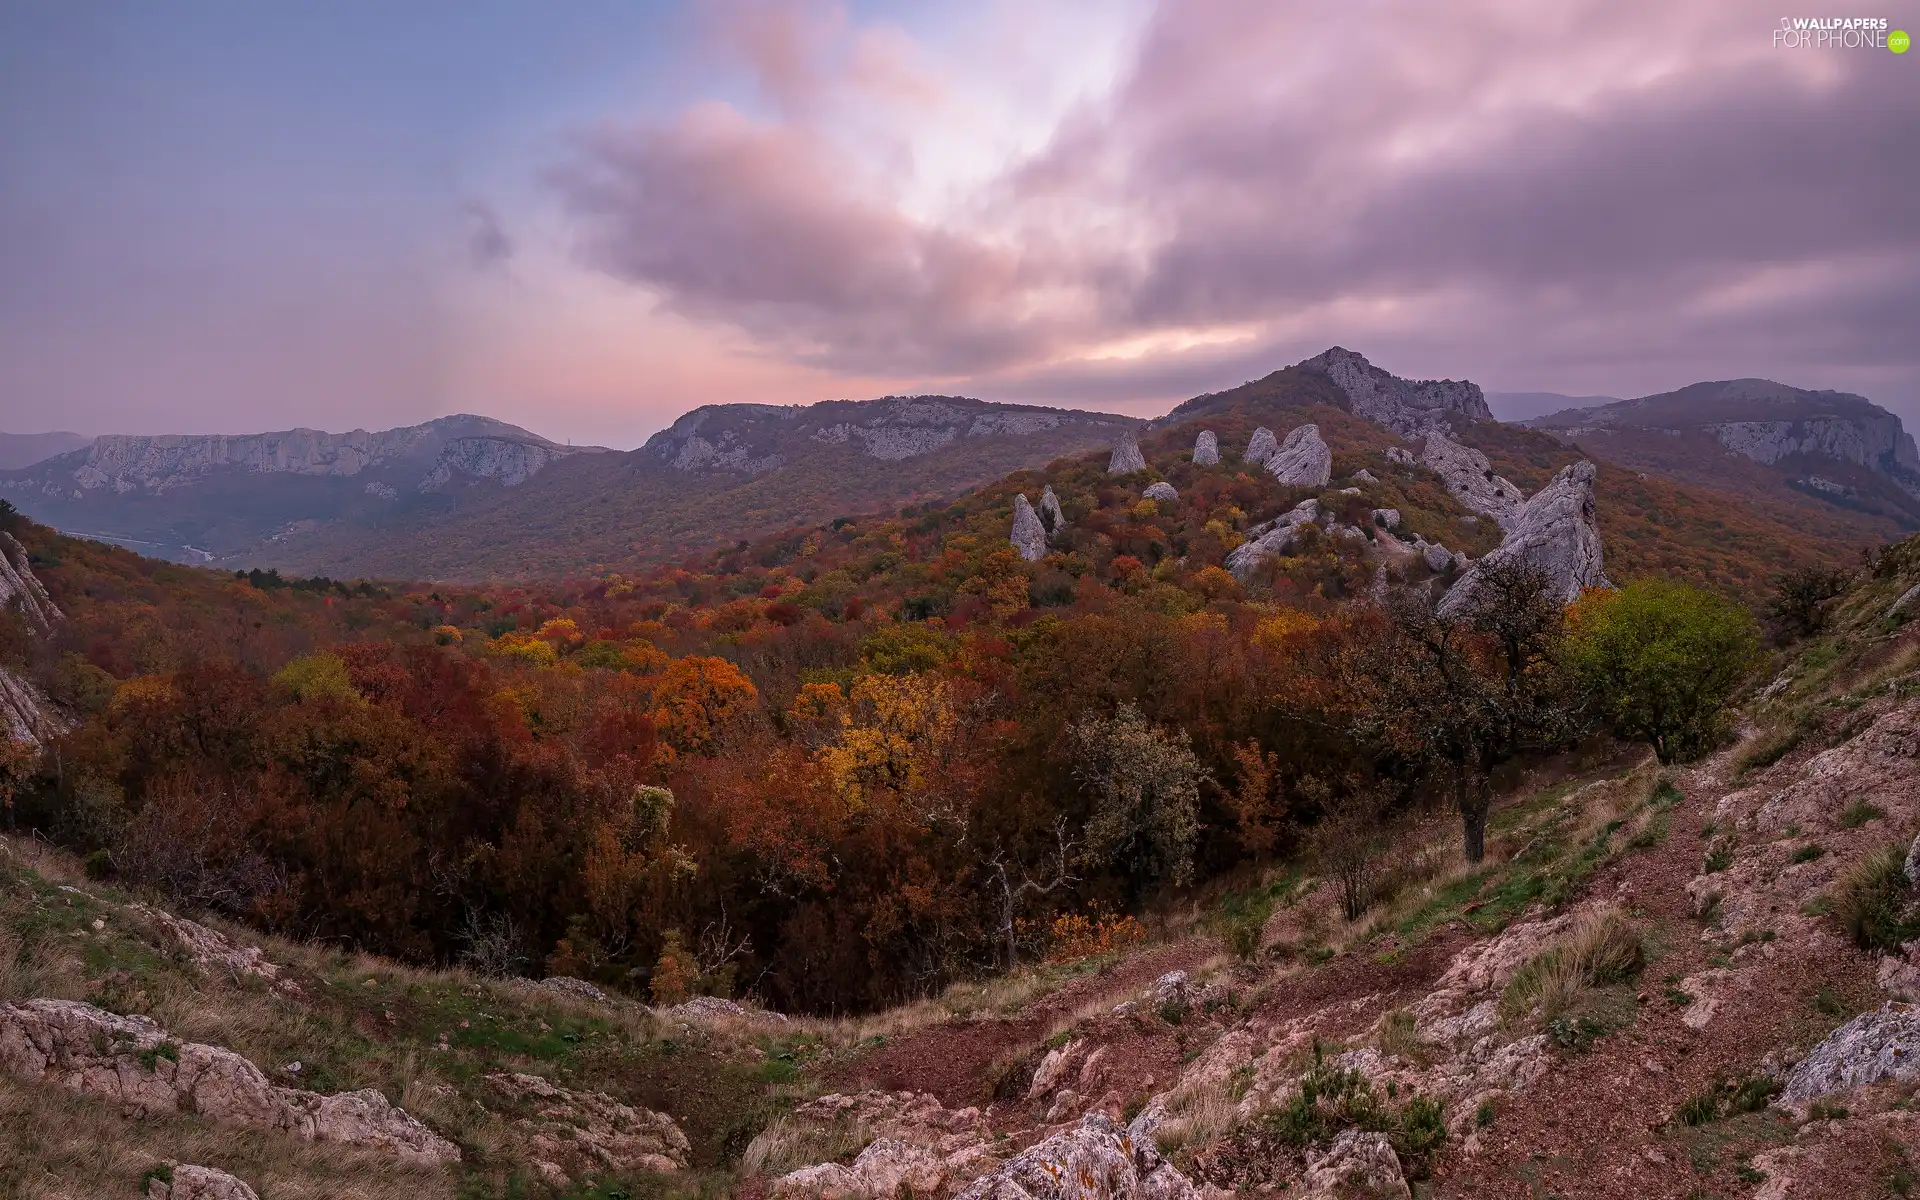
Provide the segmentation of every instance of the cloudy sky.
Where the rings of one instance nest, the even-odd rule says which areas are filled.
[[[24,1],[0,6],[0,429],[153,432],[393,426],[456,411],[486,412],[556,437],[628,447],[700,402],[786,402],[926,390],[1148,413],[1343,343],[1402,375],[1469,377],[1493,390],[1635,395],[1744,374],[1864,393],[1920,424],[1920,53],[1773,46],[1774,17],[1744,0],[1426,0],[971,0],[967,4],[726,0],[277,4]]]

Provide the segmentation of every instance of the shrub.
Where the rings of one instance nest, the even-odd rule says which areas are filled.
[[[1839,828],[1848,830],[1860,828],[1874,820],[1883,818],[1887,815],[1884,810],[1864,799],[1856,799],[1837,815],[1836,822]]]
[[[1900,843],[1889,843],[1871,851],[1841,877],[1833,894],[1833,911],[1850,938],[1862,949],[1887,953],[1897,952],[1900,946],[1920,933],[1920,923],[1913,912],[1911,885],[1904,872],[1905,852]]]
[[[1586,914],[1558,943],[1533,958],[1516,971],[1498,1001],[1501,1018],[1511,1021],[1536,1013],[1544,1026],[1550,1027],[1572,1007],[1585,990],[1625,981],[1644,965],[1644,949],[1640,936],[1617,910],[1609,908]]]
[[[1720,733],[1720,711],[1746,673],[1759,647],[1756,625],[1744,608],[1706,591],[1669,580],[1643,578],[1615,591],[1589,591],[1574,607],[1569,616],[1568,663],[1602,717],[1620,737],[1651,743],[1663,764],[1691,758],[1710,750]]]
[[[1703,873],[1712,874],[1724,871],[1732,865],[1734,858],[1734,849],[1732,843],[1725,841],[1718,841],[1711,846],[1705,856],[1703,864]]]

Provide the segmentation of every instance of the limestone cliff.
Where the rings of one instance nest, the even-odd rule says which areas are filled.
[[[1445,425],[1450,413],[1477,420],[1493,419],[1480,386],[1467,381],[1402,379],[1370,363],[1363,355],[1335,346],[1299,364],[1301,368],[1327,374],[1346,396],[1353,412],[1410,437]]]
[[[1555,596],[1563,602],[1572,602],[1584,588],[1610,586],[1604,574],[1602,548],[1596,517],[1595,485],[1597,470],[1591,462],[1584,461],[1562,468],[1544,488],[1524,504],[1500,546],[1480,560],[1449,589],[1439,608],[1447,615],[1471,609],[1483,572],[1496,564],[1519,562],[1545,572],[1552,582]]]

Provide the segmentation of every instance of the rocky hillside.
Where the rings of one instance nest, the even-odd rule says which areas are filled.
[[[1797,499],[1810,507],[1847,510],[1884,531],[1913,528],[1920,520],[1920,453],[1898,417],[1857,395],[1831,391],[1809,391],[1755,378],[1695,384],[1670,393],[1557,412],[1525,423],[1625,465],[1724,490],[1753,491]]]
[[[337,434],[305,429],[252,435],[162,436],[109,435],[25,468],[0,473],[0,495],[37,520],[179,561],[249,564],[276,541],[323,524],[374,526],[407,521],[449,507],[457,493],[477,483],[494,490],[519,486],[550,465],[582,452],[490,418],[460,415],[395,429]]]
[[[302,572],[462,580],[533,576],[558,577],[688,558],[777,529],[893,509],[902,503],[950,498],[1019,469],[1110,443],[1138,423],[1128,417],[946,397],[925,396],[826,402],[808,406],[724,405],[694,409],[630,454],[581,456],[509,493],[475,494],[448,511],[401,527],[326,526],[293,533],[264,552],[264,560]]]
[[[1915,1186],[1920,1138],[1920,626],[1907,622],[1920,591],[1920,543],[1898,546],[1816,614],[1817,633],[1759,674],[1735,742],[1700,764],[1669,770],[1618,747],[1537,762],[1495,804],[1484,863],[1461,861],[1453,821],[1409,816],[1366,850],[1334,845],[1226,880],[1155,924],[1089,923],[1053,940],[1049,960],[856,1022],[789,1019],[712,1000],[655,1010],[584,984],[407,970],[375,958],[257,936],[169,911],[83,876],[71,860],[22,840],[0,842],[0,1181],[7,1196],[740,1196],[877,1200],[898,1196],[1083,1200],[1280,1193],[1316,1197],[1901,1197]]]

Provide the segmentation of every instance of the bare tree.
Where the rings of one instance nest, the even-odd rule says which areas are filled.
[[[1080,881],[1070,870],[1079,848],[1078,842],[1068,837],[1066,818],[1056,820],[1054,832],[1056,847],[1039,875],[1024,866],[1010,861],[1004,847],[998,848],[984,863],[998,899],[1000,910],[998,929],[1004,952],[1005,968],[1012,971],[1017,965],[1016,917],[1021,902],[1029,895],[1048,895],[1061,888],[1070,888]]]

